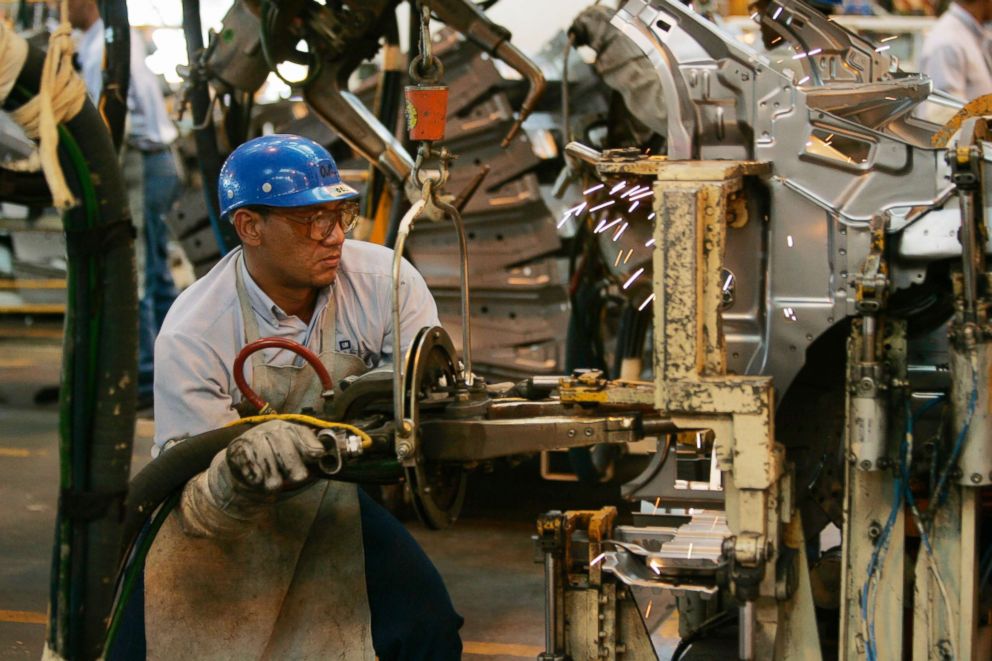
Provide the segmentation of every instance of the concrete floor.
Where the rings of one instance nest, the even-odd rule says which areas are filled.
[[[487,475],[471,475],[466,506],[460,521],[451,529],[433,533],[412,520],[408,525],[443,574],[457,609],[464,617],[465,659],[532,659],[544,649],[543,573],[540,565],[535,564],[531,536],[537,514],[550,509],[599,506],[616,497],[617,488],[578,493],[573,485],[539,482],[531,465]],[[57,384],[60,367],[60,326],[0,326],[0,503],[0,649],[0,660],[40,658],[43,644],[58,473],[56,404],[33,401],[40,389]],[[677,629],[670,603],[655,602],[651,618],[661,659],[669,658]],[[133,471],[148,461],[153,421],[138,419]]]

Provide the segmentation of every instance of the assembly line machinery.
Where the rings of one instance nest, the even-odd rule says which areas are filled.
[[[756,16],[786,47],[761,55],[676,0],[626,0],[612,16],[611,26],[642,55],[666,104],[662,119],[649,104],[628,109],[647,125],[663,125],[666,155],[577,141],[562,145],[568,181],[582,182],[560,222],[590,231],[612,269],[620,293],[651,317],[645,359],[621,380],[594,369],[491,383],[473,373],[469,289],[473,245],[454,195],[444,195],[445,151],[436,180],[346,88],[347,75],[375,51],[397,2],[237,2],[225,20],[223,36],[191,59],[190,80],[199,129],[205,131],[202,91],[208,79],[232,95],[256,90],[275,61],[297,59],[312,67],[301,87],[311,109],[414,205],[396,224],[397,261],[407,238],[452,227],[458,249],[461,352],[443,327],[423,328],[397,369],[378,369],[327,387],[320,419],[352,426],[320,432],[329,452],[319,467],[328,479],[406,483],[417,513],[432,528],[448,527],[458,517],[471,468],[502,457],[578,447],[648,445],[650,458],[643,472],[620,488],[636,510],[629,525],[615,509],[546,513],[536,525],[546,584],[546,644],[541,659],[644,659],[656,655],[645,624],[646,598],[665,592],[675,593],[682,639],[698,640],[720,625],[736,623],[740,659],[817,659],[834,648],[842,659],[968,659],[989,657],[989,578],[992,568],[986,498],[992,477],[989,419],[989,295],[987,204],[992,135],[981,114],[934,93],[927,77],[903,72],[885,48],[853,34],[798,0],[772,0]],[[245,428],[239,425],[186,440],[156,460],[130,484],[124,533],[125,558],[141,558],[151,541],[139,533],[186,480]],[[522,73],[530,89],[505,141],[520,129],[544,87],[544,76],[471,1],[431,0],[434,15]],[[842,547],[831,555],[816,542],[831,521],[841,529]],[[291,48],[304,35],[309,53]]]

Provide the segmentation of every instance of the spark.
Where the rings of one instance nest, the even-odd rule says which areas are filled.
[[[801,59],[807,57],[811,57],[818,54],[822,52],[822,48],[817,48],[806,52],[800,53],[792,57],[792,59],[795,60]]]
[[[570,214],[565,214],[562,218],[557,225],[557,228],[560,229],[568,220],[571,216]]]
[[[751,19],[755,21],[758,21],[760,18],[760,14],[757,12],[756,12],[751,15]]]
[[[654,505],[654,510],[653,514],[656,514],[659,507],[660,501],[660,497],[657,497],[655,502]]]
[[[810,147],[812,145],[812,141],[807,141],[805,144],[806,147]]]
[[[630,248],[627,253],[623,260],[623,263],[626,264],[629,260],[632,254],[634,248]]]
[[[776,36],[770,43],[771,45],[775,45],[776,44],[780,41],[782,41],[782,39],[780,36]]]
[[[655,244],[655,240],[652,236],[652,238],[648,240],[645,244],[645,247],[650,247],[654,245]]]
[[[697,432],[695,436],[696,441],[697,449],[702,449],[701,434]]]
[[[632,285],[634,281],[642,275],[646,268],[643,267],[639,269],[626,281],[622,287],[622,289],[626,290]]]
[[[616,202],[612,199],[588,210],[592,213],[612,205]]]
[[[655,575],[660,575],[660,568],[657,566],[652,564],[651,566],[650,564],[651,569],[657,574]]]
[[[875,52],[880,53],[887,50],[892,46],[889,45],[884,45],[886,46],[882,46],[875,48]]]
[[[606,184],[600,183],[593,186],[583,191],[583,195],[588,195],[605,187]]]
[[[898,39],[898,35],[893,35],[888,37],[887,37],[880,40],[880,43],[884,43]]]
[[[784,7],[778,6],[772,17],[772,20],[777,20],[778,16],[782,13]]]
[[[792,321],[797,321],[797,317],[795,312],[792,307],[787,307],[783,309],[783,313],[786,318]]]
[[[618,267],[620,263],[623,252],[621,250],[617,255],[614,263],[614,267]]]
[[[834,138],[834,134],[831,133],[824,141],[826,144],[830,144],[833,138]]]
[[[883,97],[887,100],[893,100],[891,101],[899,100],[895,97],[885,96],[887,97]]]
[[[649,190],[646,190],[630,198],[631,201],[635,201],[647,198],[653,196],[653,191]]]
[[[622,199],[633,195],[643,187],[638,185],[629,189],[623,193],[620,197]]]
[[[794,240],[792,235],[787,235],[787,244],[789,248],[795,247],[794,246]]]
[[[651,611],[653,606],[653,600],[651,600],[646,608],[644,617],[646,621],[650,616]]]
[[[639,205],[639,201],[634,201],[631,205],[628,210],[628,213],[632,213],[638,206]]]
[[[655,218],[656,214],[657,213],[653,212],[647,217],[647,220],[652,220]]]
[[[808,75],[798,81],[797,85],[802,85],[809,81],[811,77]]]
[[[620,236],[624,233],[628,226],[628,222],[624,222],[622,226],[617,230],[612,239],[614,242],[618,240]]]
[[[590,562],[590,567],[594,567],[596,565],[604,559],[606,555],[605,551],[604,553],[601,553],[597,556],[591,561]]]
[[[618,218],[610,223],[604,225],[605,219],[599,224],[594,232],[596,234],[601,233],[614,226],[621,222],[622,222],[622,218]]]
[[[653,293],[646,298],[644,302],[642,302],[638,309],[639,312],[644,310],[647,306],[649,304],[655,299],[655,294]],[[656,507],[657,510],[657,504]]]
[[[693,542],[690,542],[687,554],[687,559],[690,559],[691,557],[694,544]]]
[[[621,190],[627,185],[627,181],[621,181],[621,182],[612,188],[609,192],[610,195],[614,195],[617,192]]]
[[[730,290],[733,285],[735,280],[735,276],[731,273],[729,273],[727,278],[722,287],[722,291],[726,292]]]

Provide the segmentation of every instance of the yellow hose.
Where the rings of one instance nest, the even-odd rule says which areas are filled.
[[[345,423],[325,421],[316,417],[300,414],[269,414],[246,417],[229,423],[224,427],[230,427],[245,424],[256,424],[274,420],[282,420],[304,424],[323,429],[344,429],[358,436],[362,441],[362,447],[367,449],[373,445],[372,438],[364,431],[352,425]]]

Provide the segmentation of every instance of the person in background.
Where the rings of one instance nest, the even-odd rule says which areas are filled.
[[[130,43],[130,79],[128,91],[128,146],[130,150],[125,156],[125,177],[135,172],[139,160],[143,178],[141,183],[144,257],[144,291],[139,308],[139,354],[138,395],[139,409],[151,406],[153,393],[153,352],[155,340],[165,316],[178,293],[170,271],[167,252],[168,232],[165,219],[179,193],[179,177],[171,146],[178,136],[178,132],[167,112],[160,81],[145,63],[146,52],[143,39],[132,29]],[[80,32],[77,38],[77,52],[83,78],[93,103],[98,103],[103,83],[104,25],[96,0],[68,0],[69,23]],[[137,216],[138,209],[133,207],[132,215]]]
[[[928,75],[933,82],[933,87],[966,102],[992,92],[992,43],[985,24],[992,19],[992,0],[955,0],[931,28],[924,41],[919,63],[920,72]]]

